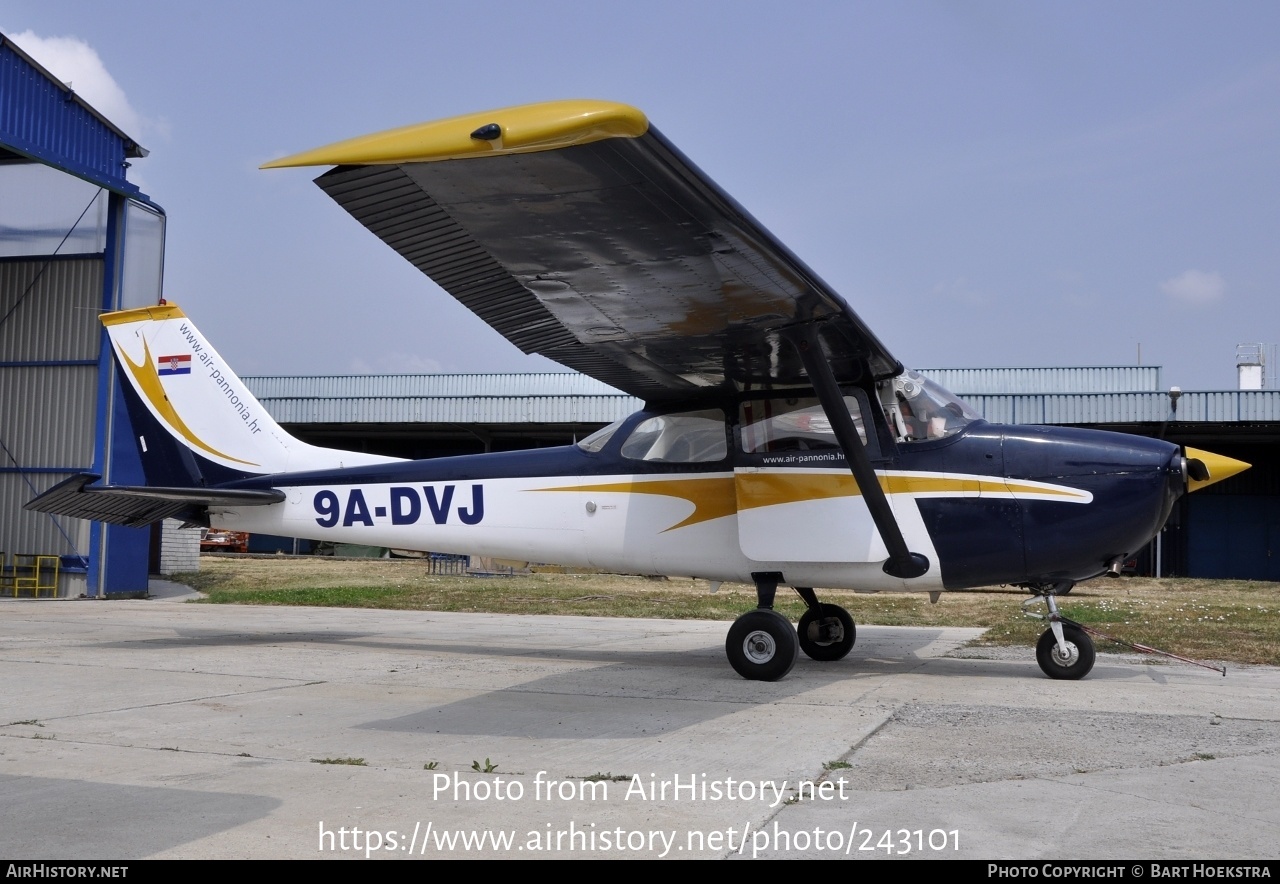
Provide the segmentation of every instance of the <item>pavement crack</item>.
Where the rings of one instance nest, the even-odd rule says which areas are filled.
[[[253,690],[232,691],[209,695],[193,696],[172,700],[121,706],[59,716],[47,716],[39,720],[42,722],[67,721],[83,717],[105,715],[136,710],[173,706],[231,697],[249,696],[277,691],[324,684],[324,681],[311,681],[265,687]]]
[[[1041,781],[1069,787],[1081,788],[1105,794],[1138,799],[1146,803],[1163,806],[1167,800],[1163,798],[1154,798],[1139,792],[1068,781],[1055,777],[1036,777],[1035,779]],[[1274,825],[1274,820],[1249,816],[1233,812],[1233,820],[1250,821],[1268,827]],[[1206,813],[1215,814],[1219,813],[1218,809],[1204,806],[1194,801],[1188,801],[1186,806]]]

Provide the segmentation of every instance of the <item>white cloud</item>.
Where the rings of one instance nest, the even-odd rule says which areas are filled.
[[[1167,296],[1182,303],[1194,306],[1201,306],[1216,303],[1224,297],[1226,289],[1225,281],[1220,274],[1190,269],[1159,284],[1161,291]]]
[[[109,73],[96,51],[87,43],[76,37],[41,37],[28,30],[11,36],[12,41],[56,77],[71,86],[78,95],[124,132],[134,138],[140,137],[146,128],[146,122],[131,105],[123,90]]]

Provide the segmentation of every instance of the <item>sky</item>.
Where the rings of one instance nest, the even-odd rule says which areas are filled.
[[[1042,2],[1027,0],[836,2],[486,2],[221,2],[214,4],[0,0],[0,29],[150,151],[128,174],[168,215],[165,288],[241,375],[545,371],[557,365],[519,352],[369,233],[311,183],[320,170],[258,170],[269,159],[366,133],[463,113],[560,98],[598,98],[632,104],[832,286],[905,364],[928,367],[1162,365],[1164,383],[1190,389],[1234,389],[1236,344],[1280,342],[1280,5],[1273,2]]]

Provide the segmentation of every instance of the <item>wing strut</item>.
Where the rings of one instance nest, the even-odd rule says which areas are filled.
[[[853,420],[844,404],[843,396],[812,324],[805,324],[803,329],[791,337],[845,456],[848,465],[868,507],[871,516],[890,554],[882,569],[891,576],[906,579],[922,576],[929,570],[930,563],[927,557],[909,550],[893,511],[874,471],[865,447],[859,436]]]

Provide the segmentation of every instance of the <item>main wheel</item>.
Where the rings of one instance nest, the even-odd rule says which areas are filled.
[[[846,656],[854,646],[856,638],[855,624],[850,614],[840,606],[832,604],[820,604],[806,610],[799,620],[797,631],[800,650],[815,661],[836,661]]]
[[[1063,624],[1063,633],[1065,646],[1060,653],[1052,629],[1046,630],[1039,639],[1036,651],[1038,664],[1044,673],[1052,679],[1075,680],[1083,678],[1094,666],[1096,655],[1092,639],[1082,630],[1077,627]]]
[[[792,668],[798,656],[798,636],[787,619],[775,611],[767,609],[757,609],[744,614],[735,620],[728,633],[726,641],[726,654],[731,665],[740,676],[752,680],[775,681],[784,677]]]

